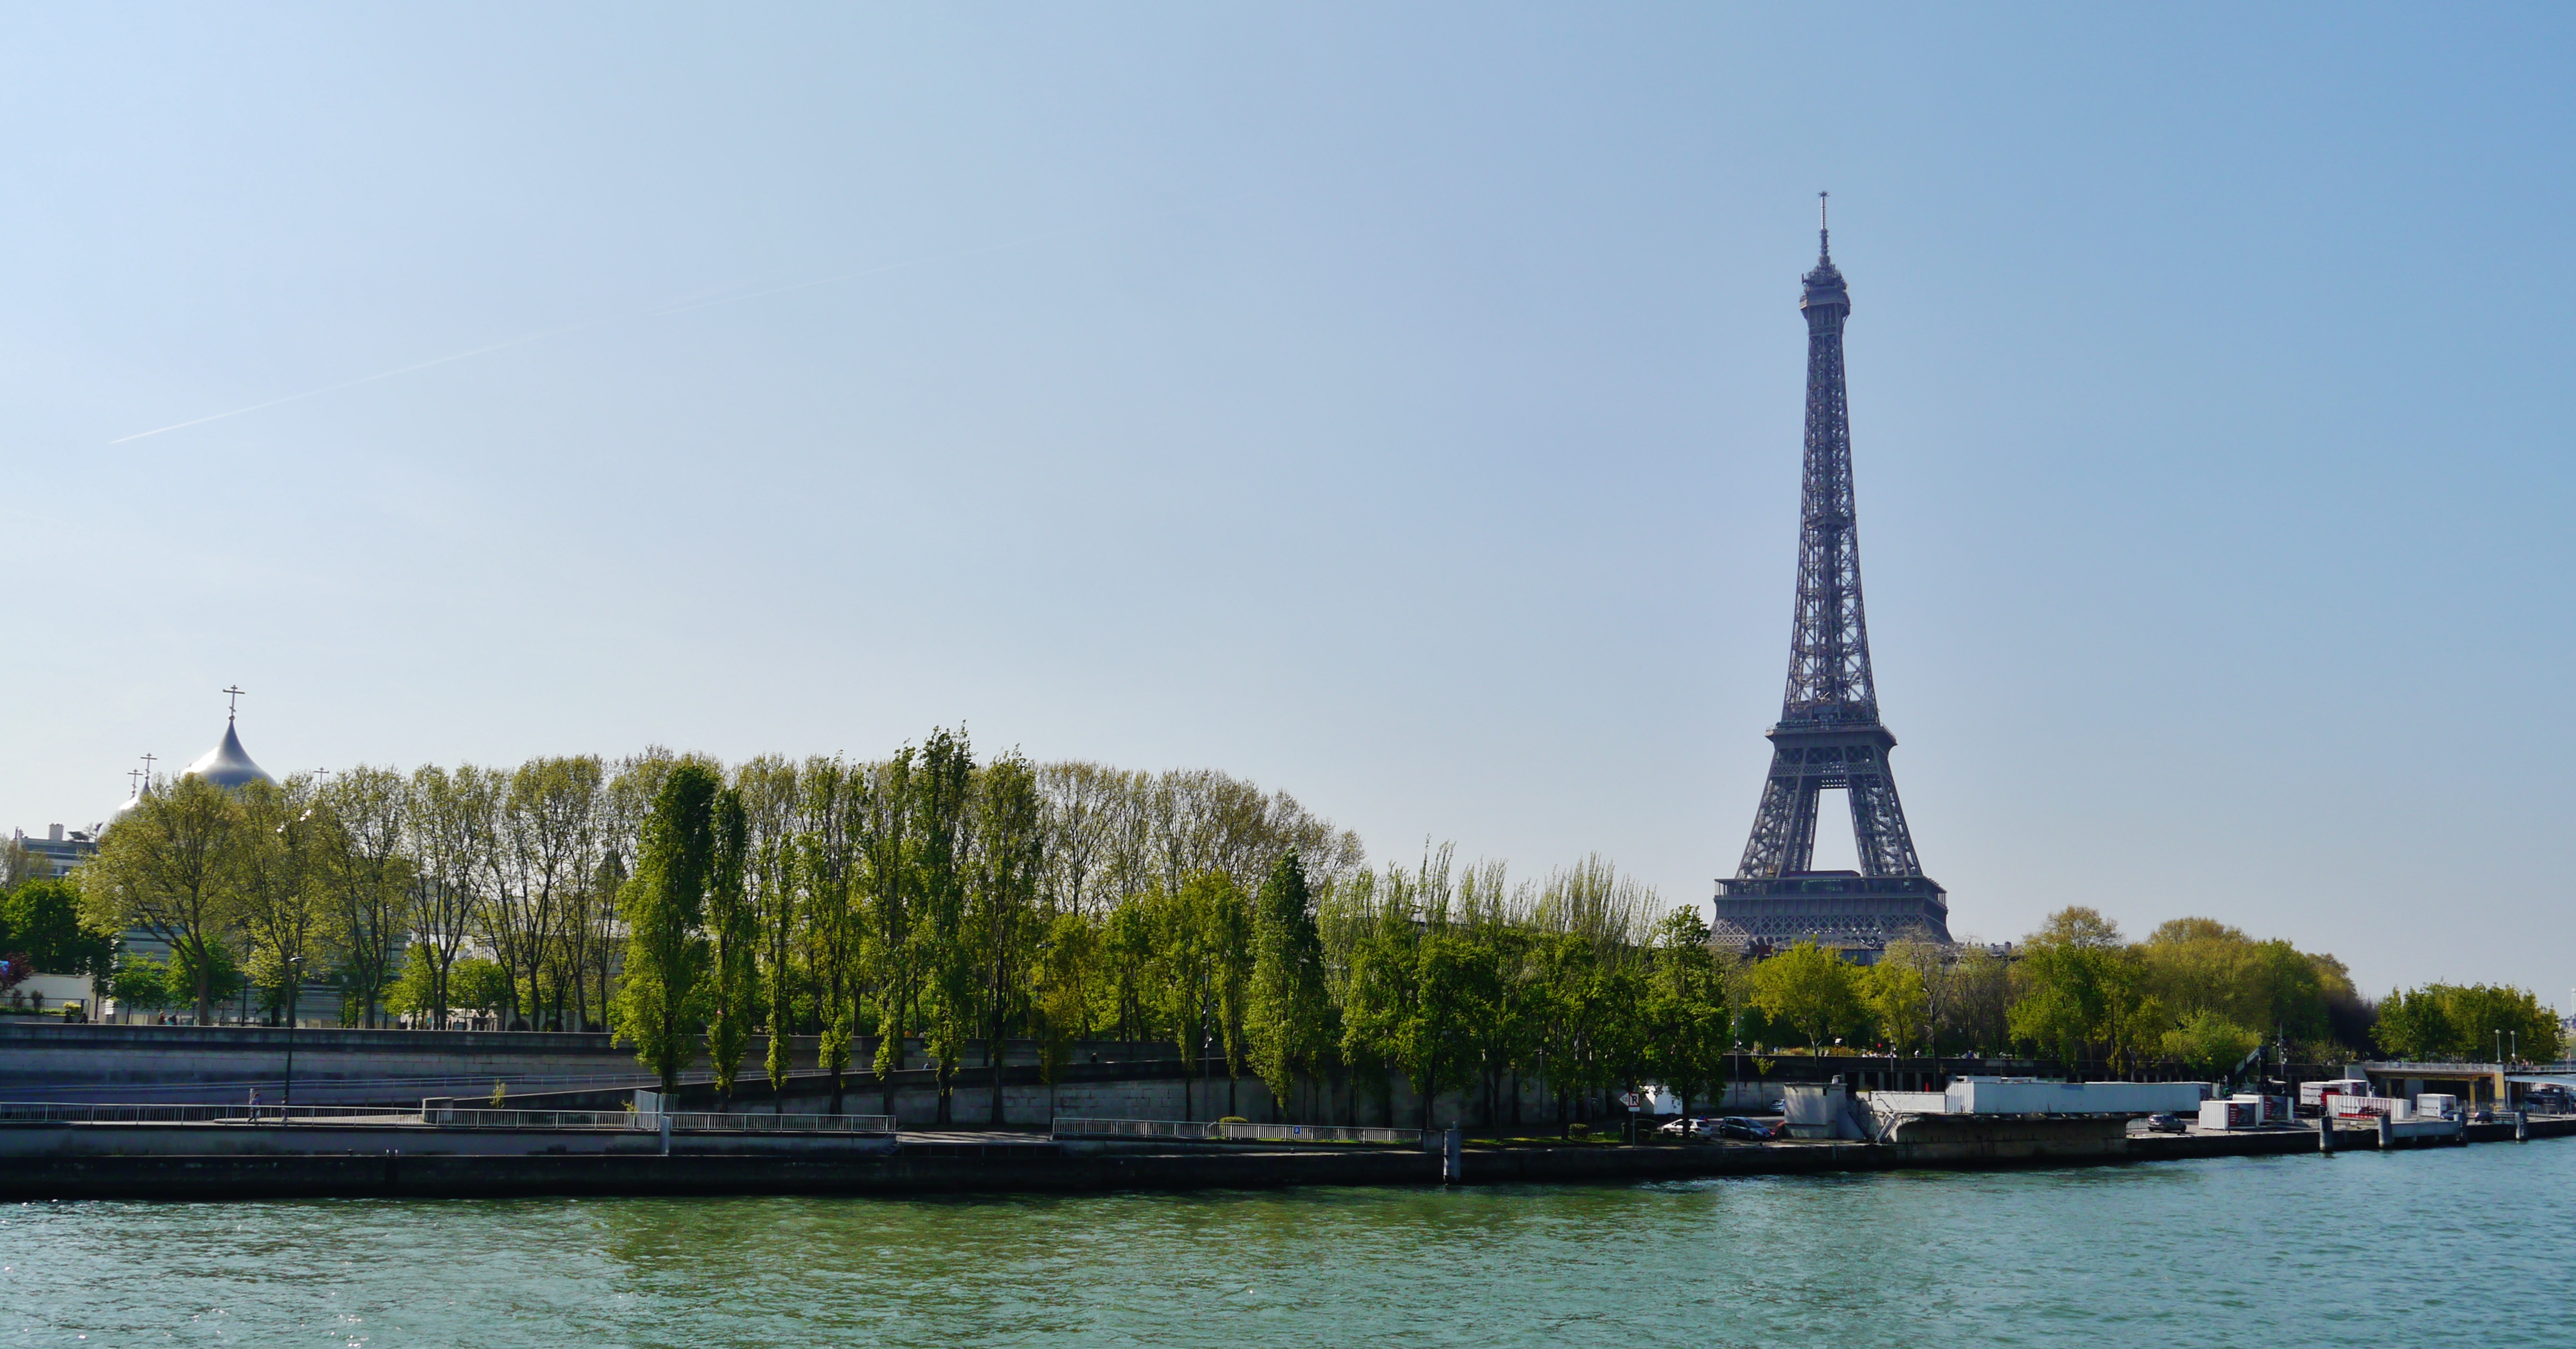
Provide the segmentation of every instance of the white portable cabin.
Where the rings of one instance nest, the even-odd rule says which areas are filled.
[[[2256,1128],[2262,1123],[2260,1098],[2240,1097],[2223,1100],[2210,1100],[2200,1103],[2197,1121],[2199,1128],[2219,1131]]]
[[[2368,1078],[2343,1078],[2331,1080],[2304,1082],[2299,1085],[2298,1105],[2303,1110],[2320,1109],[2323,1097],[2332,1094],[2360,1097],[2372,1095],[2372,1088]]]
[[[2363,1094],[2328,1093],[2321,1098],[2321,1112],[2340,1118],[2355,1118],[2385,1115],[2397,1120],[2411,1119],[2415,1113],[2413,1103],[2405,1098],[2380,1097]]]

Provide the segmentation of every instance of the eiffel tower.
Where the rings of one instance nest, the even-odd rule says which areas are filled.
[[[1820,257],[1804,281],[1802,303],[1809,339],[1801,536],[1790,664],[1781,719],[1767,734],[1775,749],[1753,828],[1735,877],[1719,880],[1715,908],[1717,938],[1730,945],[1783,947],[1807,939],[1868,962],[1892,939],[1909,933],[1948,942],[1946,891],[1923,873],[1887,761],[1896,739],[1880,722],[1868,647],[1858,556],[1843,347],[1850,302],[1844,279],[1832,262],[1820,193]],[[1821,791],[1846,791],[1860,871],[1811,870]]]

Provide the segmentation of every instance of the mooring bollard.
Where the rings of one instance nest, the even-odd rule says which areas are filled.
[[[2529,1113],[2525,1110],[2515,1112],[2514,1141],[2519,1142],[2528,1142],[2527,1117]]]
[[[670,1113],[664,1112],[659,1115],[660,1153],[667,1158],[671,1152],[672,1128]]]
[[[2332,1154],[2336,1147],[2335,1130],[2331,1110],[2320,1112],[2319,1121],[2319,1151],[2323,1154]]]
[[[1446,1130],[1442,1142],[1442,1177],[1445,1182],[1455,1182],[1461,1178],[1462,1166],[1462,1137],[1460,1128],[1453,1127]]]
[[[2377,1137],[2378,1147],[2384,1151],[2393,1149],[2395,1141],[2394,1120],[2392,1115],[2383,1113],[2377,1116]]]

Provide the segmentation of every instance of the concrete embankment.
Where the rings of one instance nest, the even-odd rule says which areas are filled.
[[[1438,1181],[1439,1159],[1413,1152],[1117,1154],[932,1146],[837,1157],[721,1154],[463,1156],[387,1151],[333,1156],[63,1156],[15,1162],[0,1168],[0,1197],[18,1199],[137,1198],[183,1200],[294,1197],[468,1197],[801,1194],[911,1195],[937,1193],[1168,1190],[1419,1184]]]
[[[236,1125],[0,1125],[0,1198],[22,1200],[97,1198],[414,1197],[1055,1192],[1438,1184],[1444,1179],[1438,1155],[1407,1150],[1326,1147],[1301,1150],[1053,1142],[1024,1135],[793,1139],[770,1135],[688,1135],[662,1156],[658,1137],[646,1132],[437,1129],[395,1125],[275,1128]],[[2112,1133],[2101,1120],[2036,1120],[2007,1129],[1907,1143],[1803,1142],[1695,1147],[1467,1148],[1461,1158],[1460,1184],[1596,1183],[1827,1172],[2091,1165],[2319,1151],[2313,1129],[2160,1135]],[[2533,1120],[2533,1138],[2576,1135],[2576,1117]],[[2375,1131],[2340,1130],[2339,1151],[2375,1148]],[[2513,1125],[2474,1126],[2466,1141],[2510,1141]]]

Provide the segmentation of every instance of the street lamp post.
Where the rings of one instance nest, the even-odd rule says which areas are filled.
[[[296,1021],[295,1012],[296,995],[300,990],[300,969],[303,959],[302,954],[287,957],[284,963],[288,980],[287,1001],[285,1069],[281,1106],[280,1125],[284,1127],[291,1123],[293,1050],[295,1042]]]

